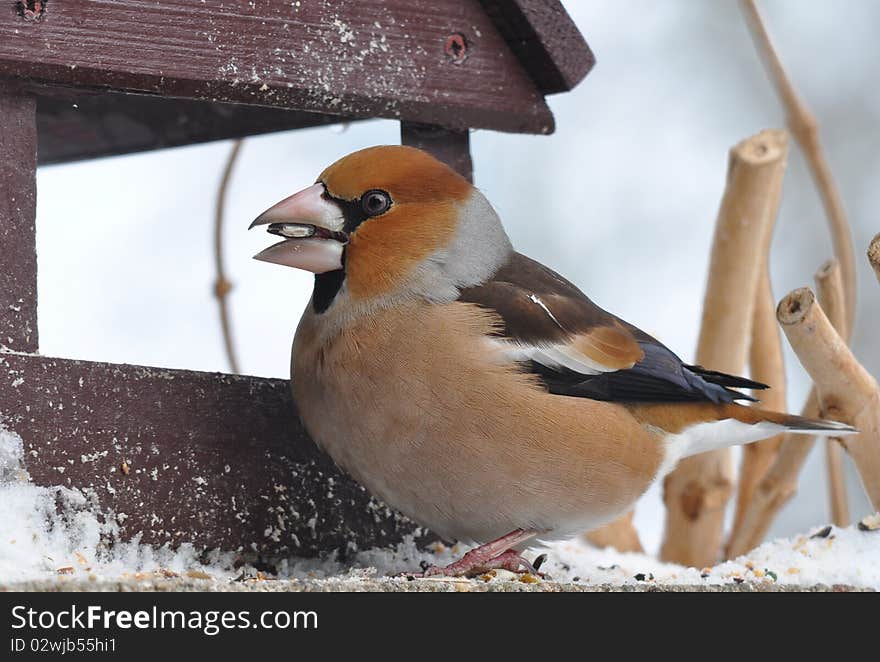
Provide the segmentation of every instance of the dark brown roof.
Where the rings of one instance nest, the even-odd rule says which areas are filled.
[[[569,91],[583,79],[595,64],[595,57],[584,38],[560,2],[553,0],[480,0],[481,4],[542,93],[547,94]]]

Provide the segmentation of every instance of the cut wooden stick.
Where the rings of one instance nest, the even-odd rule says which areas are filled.
[[[757,288],[751,342],[749,353],[750,377],[771,387],[768,391],[756,391],[753,395],[761,400],[760,407],[773,411],[786,411],[785,369],[781,343],[781,336],[775,313],[776,304],[772,293],[768,266],[765,259],[762,276]],[[734,523],[731,536],[735,536],[742,523],[743,515],[759,482],[764,476],[777,456],[785,435],[780,434],[763,441],[744,445],[737,490],[737,499]]]
[[[760,12],[754,0],[742,0],[741,6],[757,49],[786,111],[788,127],[805,155],[810,170],[821,197],[831,233],[835,255],[841,264],[845,298],[845,317],[850,332],[855,319],[856,299],[856,284],[855,261],[852,236],[840,196],[819,140],[818,124],[815,117],[797,93],[772,42]],[[845,491],[838,486],[843,486],[842,459],[837,456],[836,446],[831,441],[827,447],[827,465],[829,485],[834,486],[831,490],[831,510],[844,521],[843,514],[847,509]]]
[[[844,472],[844,450],[837,438],[830,437],[825,440],[826,463],[828,478],[828,489],[832,523],[839,527],[849,526],[850,519]]]
[[[867,253],[869,261],[873,268],[879,283],[880,281],[880,232],[873,239],[869,246],[868,252]]]
[[[778,512],[796,492],[798,476],[815,442],[815,438],[808,438],[801,435],[786,435],[775,460],[759,483],[727,545],[726,558],[734,558],[747,552],[761,543]],[[836,328],[845,329],[846,321],[843,314],[844,296],[839,264],[835,259],[824,264],[814,276],[822,305],[830,311],[829,317]],[[815,418],[821,415],[818,397],[814,386],[801,413],[804,417]]]
[[[775,316],[776,305],[772,290],[769,263],[773,224],[768,222],[762,244],[761,273],[756,290],[749,355],[750,377],[770,386],[770,390],[752,394],[761,400],[763,407],[770,410],[782,411],[786,410],[785,370],[781,342],[781,336]],[[784,437],[780,434],[766,440],[744,446],[740,470],[733,530],[735,532],[741,522],[743,513],[757,484],[775,459]]]
[[[777,213],[787,154],[787,133],[775,130],[762,132],[736,145],[730,153],[726,186],[716,225],[699,342],[696,357],[697,363],[712,369],[736,374],[743,370],[749,345],[757,288],[762,272],[763,245]],[[725,507],[733,487],[733,468],[729,449],[702,454],[685,460],[664,480],[664,499],[667,509],[664,540],[661,549],[661,559],[699,567],[714,564],[720,548]]]
[[[633,522],[634,511],[631,511],[616,520],[598,529],[586,533],[587,540],[593,545],[600,548],[611,547],[622,552],[643,552],[644,550]]]
[[[814,276],[820,305],[833,326],[848,344],[852,330],[845,309],[844,294],[845,290],[842,278],[842,271],[839,261],[832,259],[824,264]],[[825,440],[825,448],[830,510],[832,522],[837,526],[843,527],[849,525],[849,511],[844,474],[844,466],[843,449],[836,438],[830,437]]]
[[[875,380],[854,357],[843,338],[836,332],[809,289],[802,288],[791,293],[779,304],[778,317],[787,338],[802,364],[813,379],[818,393],[823,416],[851,424],[859,430],[859,434],[840,438],[840,442],[854,460],[871,503],[876,510],[880,510],[880,388]]]

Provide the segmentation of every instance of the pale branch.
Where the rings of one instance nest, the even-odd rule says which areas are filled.
[[[750,378],[771,386],[768,391],[756,391],[752,394],[760,400],[760,406],[771,411],[786,411],[786,383],[780,331],[775,316],[776,305],[772,292],[769,274],[769,266],[765,255],[761,278],[757,288],[751,340],[749,351]],[[757,486],[777,456],[785,435],[780,434],[765,440],[744,446],[737,489],[737,501],[731,537],[735,537],[742,523],[742,518]]]
[[[758,51],[785,108],[788,126],[802,150],[820,194],[829,224],[835,254],[841,265],[845,298],[845,313],[846,325],[851,333],[855,317],[856,301],[856,284],[855,259],[851,232],[839,193],[833,178],[819,138],[818,125],[815,117],[797,93],[772,42],[760,12],[754,0],[742,0],[742,8]],[[827,466],[832,512],[836,522],[845,522],[848,518],[844,516],[847,510],[846,493],[841,487],[844,483],[842,460],[834,442],[829,440],[826,447]]]
[[[815,442],[815,438],[798,435],[786,435],[775,461],[758,484],[749,503],[742,515],[739,526],[732,534],[727,546],[726,558],[734,558],[747,552],[761,543],[779,511],[796,492],[798,476]],[[832,312],[831,321],[839,328],[844,329],[847,323],[843,315],[844,296],[839,264],[834,259],[824,264],[814,276],[822,305]],[[821,415],[818,397],[814,386],[801,413],[804,417],[815,418]]]
[[[217,193],[215,205],[214,234],[214,254],[216,277],[214,287],[214,294],[218,302],[221,327],[226,355],[232,373],[240,373],[233,336],[232,327],[227,298],[232,286],[231,282],[226,278],[223,253],[223,225],[225,210],[226,193],[234,167],[240,152],[243,141],[239,139],[233,142],[221,178]]]
[[[600,548],[611,547],[621,552],[637,552],[642,553],[644,550],[633,522],[634,511],[630,511],[624,515],[608,524],[585,534],[586,539],[594,546]]]
[[[850,517],[844,472],[844,450],[836,437],[829,437],[825,441],[826,464],[827,468],[829,499],[832,523],[839,527],[849,526]]]
[[[880,388],[875,380],[854,357],[846,342],[835,330],[808,288],[802,288],[791,293],[780,303],[777,315],[787,338],[802,364],[812,378],[818,393],[823,416],[851,424],[859,430],[859,434],[843,437],[839,440],[853,459],[873,507],[880,511]]]
[[[787,134],[783,131],[765,131],[738,144],[730,151],[726,186],[716,222],[701,328],[696,357],[696,362],[711,369],[736,374],[742,372],[747,356],[757,289],[762,272],[764,248],[777,213],[787,155]],[[664,480],[664,500],[667,510],[664,540],[660,558],[698,567],[715,564],[720,548],[725,507],[733,488],[733,470],[730,450],[703,453],[685,460]]]
[[[852,332],[846,313],[843,293],[844,289],[840,264],[836,259],[831,259],[820,268],[815,277],[819,302],[826,315],[843,338],[848,342]],[[844,469],[843,449],[836,438],[830,437],[825,440],[826,466],[828,479],[829,501],[832,521],[835,525],[843,527],[849,525],[849,511]]]
[[[855,261],[852,236],[839,194],[823,151],[818,132],[818,124],[815,117],[797,93],[774,46],[754,0],[742,0],[741,5],[758,51],[786,111],[788,127],[803,152],[823,202],[830,228],[835,255],[841,264],[845,297],[847,326],[851,328],[855,317],[856,301],[856,280]]]

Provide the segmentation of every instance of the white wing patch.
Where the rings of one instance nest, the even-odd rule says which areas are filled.
[[[496,349],[500,349],[507,360],[512,361],[533,361],[551,369],[566,368],[580,374],[587,375],[595,375],[605,372],[612,372],[616,370],[603,365],[593,360],[564,343],[552,343],[537,345],[530,345],[513,341],[489,339],[490,344]]]

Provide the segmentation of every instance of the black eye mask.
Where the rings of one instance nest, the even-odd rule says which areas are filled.
[[[380,216],[388,211],[393,205],[393,201],[387,192],[377,189],[371,189],[355,200],[344,200],[333,197],[326,193],[328,199],[332,200],[341,208],[344,219],[343,231],[350,235],[358,228],[360,224],[369,219]],[[376,204],[381,200],[385,200],[383,205]]]

